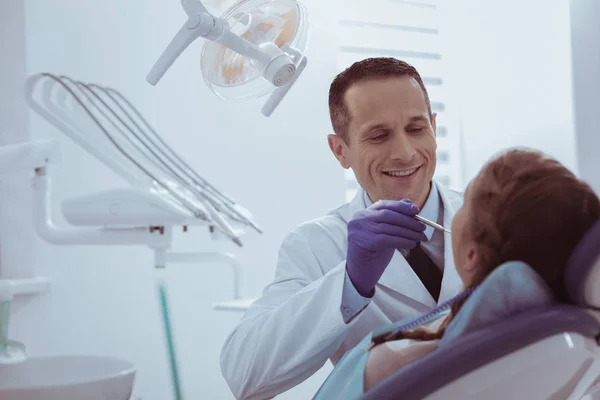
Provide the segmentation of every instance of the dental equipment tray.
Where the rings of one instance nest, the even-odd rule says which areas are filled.
[[[83,226],[123,227],[208,225],[222,232],[237,244],[241,245],[238,233],[244,228],[249,227],[261,233],[261,229],[254,222],[250,213],[231,198],[218,190],[202,177],[173,150],[151,126],[138,110],[117,90],[103,86],[76,81],[68,77],[44,73],[31,76],[26,83],[26,100],[31,108],[85,150],[128,182],[128,188],[108,190],[64,200],[62,204],[62,211],[66,220],[72,225]],[[235,230],[230,223],[237,225]]]
[[[66,221],[73,225],[80,226],[139,226],[150,225],[155,226],[168,225],[182,225],[193,224],[194,217],[189,211],[176,202],[167,194],[153,193],[147,190],[131,188],[102,191],[94,194],[75,197],[67,199],[62,202],[62,211]]]

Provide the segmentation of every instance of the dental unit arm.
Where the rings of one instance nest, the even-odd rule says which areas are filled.
[[[270,6],[270,3],[288,3],[294,7],[294,11],[288,15],[283,27],[276,39],[281,37],[289,25],[289,19],[294,18],[293,24],[302,26],[293,32],[295,37],[307,34],[301,31],[302,27],[306,30],[307,24],[304,20],[306,11],[300,4],[293,1],[260,1],[258,7],[250,12],[241,10],[250,0],[241,1],[222,17],[212,16],[200,0],[182,0],[181,2],[188,18],[156,62],[147,76],[147,81],[155,86],[175,61],[192,42],[200,37],[220,45],[250,60],[253,68],[257,70],[261,77],[269,83],[271,94],[262,109],[263,116],[270,116],[294,84],[306,66],[307,59],[303,52],[306,42],[301,40],[298,48],[289,42],[278,45],[265,36],[265,26],[273,28],[273,16],[267,16],[272,20],[252,21],[258,18],[258,14],[251,14],[262,6]],[[224,59],[222,64],[211,60],[206,62],[211,64],[208,71],[203,71],[208,84],[211,78],[206,76],[222,72],[214,69],[228,68],[228,61]],[[246,31],[240,35],[234,33],[231,25],[237,24],[247,25]],[[202,57],[209,57],[205,53]]]
[[[137,109],[118,90],[47,73],[29,76],[25,84],[25,98],[30,108],[125,181],[129,186],[66,199],[62,203],[62,215],[68,224],[61,226],[52,220],[51,165],[59,160],[59,142],[55,140],[39,140],[0,146],[0,175],[26,170],[31,173],[34,227],[39,237],[49,243],[59,245],[144,245],[154,251],[154,266],[162,270],[169,263],[223,263],[233,269],[233,301],[213,304],[215,309],[239,311],[246,309],[253,299],[243,299],[240,294],[241,265],[233,254],[220,251],[192,252],[171,252],[174,231],[177,227],[185,232],[197,226],[207,228],[212,239],[225,238],[242,247],[241,236],[247,228],[263,233],[249,212],[231,198],[217,190],[176,154],[152,128]],[[202,59],[204,78],[210,88],[219,96],[226,97],[215,88],[237,89],[250,87],[251,98],[271,93],[262,109],[263,116],[270,116],[308,64],[304,52],[307,41],[306,10],[295,0],[241,0],[221,18],[213,17],[199,0],[181,0],[188,19],[160,57],[146,78],[154,86],[187,47],[199,37],[207,39]],[[9,339],[9,324],[11,304],[16,295],[44,293],[49,287],[49,279],[22,274],[18,279],[6,273],[0,276],[0,372],[1,398],[56,399],[88,397],[90,393],[109,393],[116,398],[131,396],[136,368],[124,360],[89,356],[28,358],[24,344]],[[177,399],[181,398],[178,381],[177,367],[168,318],[165,287],[162,281],[159,286],[167,335],[170,345],[171,370]],[[237,22],[247,26],[244,33],[236,34],[232,28]],[[275,14],[282,4],[287,9],[283,14]],[[56,374],[43,370],[49,366]],[[234,66],[227,73],[221,69]],[[214,63],[215,56],[223,58]]]
[[[171,263],[219,263],[231,268],[233,273],[233,300],[215,304],[215,308],[223,310],[238,310],[249,301],[240,295],[242,269],[236,257],[232,253],[219,251],[175,252],[171,251],[175,229],[180,229],[185,234],[198,227],[207,229],[211,239],[227,239],[241,246],[241,236],[249,228],[259,233],[263,232],[248,211],[234,200],[218,190],[201,176],[166,143],[136,108],[119,92],[111,88],[76,81],[68,77],[43,73],[30,76],[25,84],[25,98],[30,108],[129,184],[128,187],[108,190],[62,200],[62,213],[67,224],[63,227],[53,221],[51,193],[51,164],[58,159],[58,141],[36,141],[10,146],[0,146],[0,170],[19,167],[32,170],[33,196],[33,218],[37,235],[48,243],[59,245],[140,245],[149,247],[154,253],[154,267],[162,268]]]

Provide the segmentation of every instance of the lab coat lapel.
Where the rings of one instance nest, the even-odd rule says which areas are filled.
[[[454,261],[453,255],[451,234],[444,232],[444,271],[439,299],[437,303],[441,303],[453,297],[462,290],[463,284],[457,271]],[[442,200],[444,212],[443,223],[444,227],[450,228],[452,220],[456,212],[462,205],[462,195],[455,192],[448,191],[440,185],[436,184]]]
[[[420,303],[429,308],[435,307],[436,303],[405,258],[399,251],[395,251],[392,259],[380,279],[378,284],[393,290],[404,296],[408,297]]]

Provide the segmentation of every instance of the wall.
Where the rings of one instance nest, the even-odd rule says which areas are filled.
[[[15,48],[2,47],[2,72],[12,71],[10,78],[1,81],[0,125],[17,118],[16,127],[27,125],[18,85],[26,74],[48,71],[116,87],[130,97],[171,145],[208,179],[252,211],[266,233],[261,236],[250,235],[241,251],[227,244],[215,246],[238,253],[246,269],[242,293],[256,297],[271,278],[281,237],[299,222],[318,216],[343,201],[345,188],[342,169],[338,168],[325,143],[329,127],[326,111],[327,86],[334,70],[334,43],[327,29],[336,4],[305,0],[311,12],[313,28],[308,69],[271,120],[260,116],[260,102],[230,103],[215,98],[204,86],[198,64],[199,42],[183,55],[156,88],[145,83],[146,72],[185,19],[178,2],[115,1],[27,0],[23,14],[15,2],[0,2],[3,34],[8,25]],[[577,166],[573,121],[568,10],[567,2],[542,0],[483,2],[476,0],[457,0],[453,5],[452,41],[454,45],[455,91],[462,113],[465,179],[469,179],[494,152],[507,146],[522,144],[548,151],[576,170]],[[89,247],[57,247],[40,242],[29,228],[27,191],[23,189],[2,197],[3,215],[20,215],[7,226],[18,226],[26,240],[13,240],[15,255],[33,257],[39,273],[53,278],[53,289],[47,296],[15,301],[11,337],[26,342],[32,355],[71,353],[104,354],[127,358],[140,365],[136,392],[145,399],[171,399],[165,350],[155,294],[151,252],[143,248]],[[229,299],[230,271],[218,265],[180,265],[167,270],[184,391],[189,397],[205,399],[232,399],[218,369],[220,344],[241,315],[212,311],[212,302]],[[122,181],[67,140],[63,140],[63,163],[53,169],[55,217],[60,219],[58,204],[64,198],[122,185]],[[309,399],[326,374],[328,368],[279,398]],[[177,250],[201,250],[215,247],[202,233],[178,237]],[[29,114],[30,135],[34,137],[64,137],[36,115]],[[4,222],[0,251],[14,234],[7,236]],[[16,258],[0,267],[14,268]],[[26,52],[22,25],[25,18]]]
[[[3,68],[14,69],[9,95],[2,88],[3,113],[22,114],[26,112],[19,94],[25,74],[51,72],[115,87],[129,97],[164,137],[203,176],[252,211],[265,234],[247,236],[243,250],[229,243],[211,244],[204,231],[177,237],[176,250],[197,251],[219,248],[238,253],[245,269],[243,295],[256,297],[272,277],[279,245],[283,235],[301,222],[321,215],[344,201],[343,170],[337,166],[325,142],[330,127],[327,112],[327,90],[334,71],[326,8],[314,0],[305,1],[313,17],[308,69],[270,120],[259,114],[262,102],[230,103],[216,98],[204,85],[199,66],[200,41],[184,53],[156,88],[144,82],[148,70],[186,19],[178,1],[124,1],[27,0],[20,24],[18,7],[0,12],[14,23],[15,33],[25,25],[26,54],[2,54]],[[20,217],[20,227],[29,235],[19,248],[34,256],[38,272],[53,279],[53,288],[47,296],[15,300],[11,336],[26,343],[32,356],[67,353],[102,354],[123,357],[140,365],[136,392],[146,400],[166,400],[171,398],[166,353],[155,292],[152,253],[145,248],[109,247],[57,247],[42,242],[32,234],[27,206],[17,207],[29,194],[25,191],[14,197],[12,212]],[[231,299],[231,271],[219,265],[176,265],[166,271],[172,305],[175,335],[180,357],[183,390],[189,399],[232,399],[219,370],[219,352],[224,339],[242,314],[213,311],[212,302]],[[54,217],[61,223],[60,201],[69,197],[124,185],[123,181],[81,150],[33,112],[29,121],[31,137],[56,137],[62,140],[62,163],[52,169]],[[310,398],[324,375],[289,392],[281,398]]]
[[[449,43],[453,48],[453,63],[458,82],[455,88],[455,96],[460,103],[463,134],[464,183],[474,177],[482,164],[500,149],[515,146],[530,146],[544,151],[557,158],[570,168],[578,171],[573,120],[569,3],[561,0],[507,0],[497,1],[457,0],[445,5],[451,14]]]
[[[22,102],[18,100],[23,94],[22,83],[25,77],[25,31],[24,27],[25,11],[22,2],[0,2],[0,62],[0,145],[13,144],[27,140],[28,134],[27,112]],[[32,271],[34,262],[31,251],[20,244],[30,243],[36,238],[31,230],[27,210],[31,209],[31,199],[26,197],[30,190],[28,179],[30,171],[22,171],[0,176],[0,194],[12,192],[15,196],[0,195],[0,275],[9,278],[16,278],[20,276],[25,276]]]
[[[589,182],[596,191],[600,193],[600,181],[598,155],[598,149],[600,149],[600,115],[598,111],[600,103],[600,26],[597,21],[600,14],[600,3],[596,0],[570,0],[571,31],[572,35],[573,84],[575,112],[575,124],[577,135],[578,165],[581,176]]]

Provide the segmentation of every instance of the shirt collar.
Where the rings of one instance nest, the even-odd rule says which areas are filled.
[[[422,209],[420,210],[419,215],[433,222],[438,222],[440,205],[439,193],[435,183],[431,181],[431,189],[428,197]],[[432,237],[435,229],[427,225],[424,232],[426,236],[428,241],[430,241]],[[368,195],[366,191],[363,191],[363,198],[365,203],[365,207],[369,207],[373,204]]]

